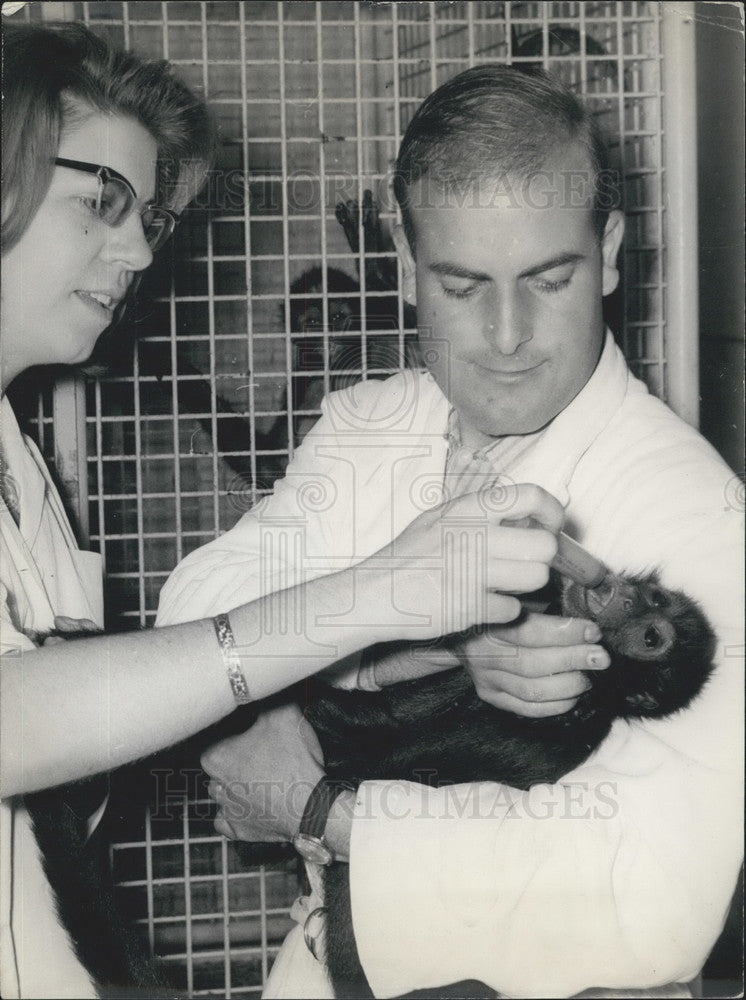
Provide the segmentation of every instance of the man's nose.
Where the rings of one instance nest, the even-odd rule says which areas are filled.
[[[526,314],[518,297],[510,294],[503,295],[495,294],[490,302],[488,314],[486,318],[486,339],[503,355],[513,355],[523,343],[531,339],[531,332],[529,318]]]

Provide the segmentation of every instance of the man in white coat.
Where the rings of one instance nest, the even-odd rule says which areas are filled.
[[[484,65],[459,75],[437,90],[419,109],[402,142],[394,184],[404,224],[397,236],[406,299],[416,305],[426,374],[407,373],[331,395],[272,497],[244,516],[232,531],[183,560],[162,592],[159,623],[183,620],[356,563],[394,538],[425,508],[494,480],[494,499],[510,515],[511,483],[535,482],[558,498],[566,510],[565,529],[616,572],[660,569],[662,582],[699,600],[718,634],[717,669],[691,708],[663,721],[617,721],[596,754],[560,782],[521,792],[490,782],[434,788],[414,783],[372,781],[329,802],[324,841],[334,856],[350,862],[353,924],[362,964],[376,997],[471,979],[516,996],[569,996],[587,988],[634,989],[640,995],[696,977],[723,924],[741,861],[742,511],[734,500],[734,477],[711,448],[634,379],[602,318],[601,299],[615,288],[624,218],[608,202],[603,147],[590,118],[573,96],[544,77]],[[214,746],[203,758],[219,808],[217,830],[240,839],[292,840],[309,791],[324,774],[319,746],[296,710],[281,708],[265,713],[249,732]],[[609,664],[591,623],[530,614],[520,625],[494,627],[467,640],[468,667],[481,698],[520,715],[549,715],[568,710],[588,684],[586,672]],[[268,996],[330,996],[314,938],[322,926],[317,892],[293,909],[299,925],[283,947],[267,987]],[[370,688],[410,674],[433,653],[400,646],[371,648],[360,661],[340,663],[334,682]],[[339,619],[367,614],[351,596]],[[266,810],[268,782],[278,793]],[[690,996],[683,985],[667,995]]]

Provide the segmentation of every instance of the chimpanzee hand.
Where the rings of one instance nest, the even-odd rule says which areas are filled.
[[[601,635],[598,625],[586,620],[531,613],[516,624],[477,627],[460,637],[457,645],[463,664],[470,673],[479,697],[494,706],[523,716],[542,717],[563,713],[571,709],[580,695],[590,688],[590,683],[582,671],[606,669],[610,662],[608,653],[597,643]]]
[[[227,738],[211,746],[202,756],[202,766],[210,777],[209,792],[219,807],[214,826],[218,832],[231,839],[268,842],[291,841],[297,832],[304,807],[312,789],[323,775],[323,756],[316,736],[296,704],[287,704],[264,711],[251,728],[239,735]]]

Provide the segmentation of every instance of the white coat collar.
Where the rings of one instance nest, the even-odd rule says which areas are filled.
[[[630,375],[625,358],[615,342],[612,333],[607,330],[604,348],[595,371],[584,387],[565,409],[558,414],[548,427],[546,433],[537,440],[536,446],[523,456],[511,474],[520,475],[521,481],[538,483],[558,498],[566,506],[570,499],[569,484],[580,459],[596,440],[617,412],[626,394]]]
[[[625,396],[631,376],[626,361],[611,332],[607,330],[603,349],[597,366],[590,379],[568,406],[556,416],[533,446],[506,468],[496,468],[496,472],[510,476],[517,483],[536,483],[554,495],[564,506],[570,501],[569,484],[575,469],[582,456],[598,437],[618,410]],[[449,409],[447,405],[436,409],[442,432],[447,435]]]
[[[32,545],[40,527],[47,486],[47,477],[43,459],[34,442],[22,433],[7,396],[3,396],[0,402],[0,437],[9,475],[15,479],[15,487],[18,500],[20,529],[28,544]],[[28,451],[32,456],[35,462],[28,463]]]

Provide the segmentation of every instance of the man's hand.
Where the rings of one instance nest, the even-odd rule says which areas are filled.
[[[597,624],[586,620],[531,613],[518,624],[484,627],[471,630],[457,645],[463,665],[470,673],[479,697],[494,706],[523,716],[542,717],[563,713],[571,709],[580,695],[590,688],[590,683],[582,671],[606,669],[610,662],[608,653],[597,643],[601,634]]]
[[[364,670],[372,670],[375,685],[382,688],[393,684],[426,676],[462,665],[462,659],[458,650],[449,638],[426,644],[399,642],[380,644],[370,648],[366,653]]]
[[[316,736],[297,705],[287,704],[263,712],[252,727],[244,733],[216,743],[202,755],[202,766],[210,777],[209,791],[219,807],[214,826],[218,832],[231,839],[268,842],[291,841],[297,832],[305,805],[313,788],[323,775],[323,755]]]
[[[49,646],[66,641],[66,636],[77,638],[84,634],[102,634],[102,629],[89,619],[78,619],[59,615],[54,617],[54,630],[38,641],[40,645]]]

